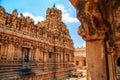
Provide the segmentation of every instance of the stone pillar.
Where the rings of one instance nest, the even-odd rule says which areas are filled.
[[[109,53],[108,55],[108,59],[109,63],[108,61],[109,71],[109,73],[110,77],[109,75],[110,80],[116,80],[115,77],[116,77],[115,72],[115,68],[114,70],[115,66],[114,68],[115,63],[114,65],[113,53]],[[114,72],[113,73],[113,71],[114,71]]]
[[[90,73],[90,75],[88,75],[88,79],[90,76],[91,80],[107,80],[106,67],[106,54],[104,40],[96,40],[94,41],[86,41],[86,57],[87,61],[88,73]]]
[[[108,14],[105,14],[106,7],[107,6],[103,4],[107,4],[102,0],[69,0],[76,9],[77,15],[78,20],[81,22],[81,25],[78,30],[78,34],[86,41],[86,52],[87,66],[88,74],[89,74],[87,79],[90,80],[109,80],[108,63],[108,56],[107,48],[106,44],[107,40],[111,40],[111,37],[110,39],[112,32],[110,26],[111,28],[111,26],[106,16],[108,16]]]

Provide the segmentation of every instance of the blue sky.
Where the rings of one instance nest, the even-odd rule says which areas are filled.
[[[69,1],[70,0],[10,0],[12,1],[8,0],[0,0],[0,5],[4,7],[6,11],[6,12],[11,13],[12,13],[12,12],[14,9],[18,9],[17,10],[19,14],[22,13],[23,13],[24,16],[29,16],[34,19],[34,20],[36,24],[38,20],[39,21],[45,20],[46,12],[47,8],[49,8],[53,7],[54,3],[58,9],[62,10],[62,21],[66,24],[74,43],[74,46],[77,47],[84,45],[85,43],[79,35],[77,34],[78,26],[80,26],[80,22],[78,21],[76,17],[76,13],[75,9],[71,4]]]

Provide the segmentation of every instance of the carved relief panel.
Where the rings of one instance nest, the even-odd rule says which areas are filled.
[[[6,23],[6,15],[5,10],[1,5],[0,8],[0,25],[5,25]]]
[[[2,51],[1,53],[2,45],[2,35],[0,35],[0,59],[1,61]]]
[[[118,5],[117,1],[114,7],[115,7],[115,8],[113,12],[115,13],[113,13],[114,17],[114,20],[113,25],[115,28],[115,35],[117,38],[115,39],[117,39],[120,38],[120,3],[118,7]],[[120,39],[119,39],[119,40],[120,40]]]
[[[8,50],[9,41],[9,37],[8,36],[4,36],[3,39],[3,53],[1,57],[2,60],[7,60]]]

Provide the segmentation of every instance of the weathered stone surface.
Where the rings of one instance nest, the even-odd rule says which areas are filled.
[[[70,71],[74,69],[73,65],[72,65],[74,57],[74,53],[73,42],[69,34],[69,32],[65,24],[61,21],[62,17],[62,13],[60,9],[59,11],[55,6],[52,8],[48,8],[46,14],[46,20],[38,23],[38,24],[35,25],[33,19],[32,19],[29,17],[24,17],[21,13],[19,17],[18,18],[18,14],[17,10],[15,10],[11,13],[13,14],[6,13],[4,9],[0,5],[0,79],[15,80],[24,80],[22,79],[29,80],[54,80],[52,79],[57,80],[63,79],[69,75],[68,71]]]
[[[79,48],[75,48],[74,57],[74,62],[76,66],[77,70],[84,69],[86,69],[86,47],[77,47]]]
[[[88,69],[88,80],[114,80],[119,79],[119,75],[120,73],[119,68],[120,50],[120,46],[119,48],[120,42],[120,36],[119,32],[120,20],[119,13],[120,15],[120,9],[119,11],[120,5],[120,1],[118,0],[70,0],[70,1],[76,9],[77,15],[77,17],[82,24],[79,28],[78,30],[78,34],[86,41],[86,48],[87,56],[86,54]]]

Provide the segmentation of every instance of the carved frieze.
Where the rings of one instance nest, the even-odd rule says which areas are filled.
[[[7,59],[7,55],[3,55],[5,54],[1,55],[1,60],[6,60]]]
[[[0,45],[2,45],[2,35],[0,35]]]
[[[9,44],[9,38],[10,37],[6,36],[4,38],[4,45]]]
[[[31,46],[33,49],[37,48],[37,47],[36,43],[32,43]]]
[[[29,72],[28,69],[36,70],[35,71],[35,73],[39,76],[43,75],[40,73],[39,72],[40,70],[44,72],[44,70],[47,70],[48,71],[47,76],[50,68],[50,74],[51,72],[51,71],[54,67],[54,65],[60,69],[61,68],[66,68],[62,65],[65,64],[64,61],[64,60],[61,54],[63,54],[61,48],[65,50],[66,46],[68,50],[71,49],[73,49],[73,42],[69,34],[69,32],[65,24],[61,21],[62,17],[62,15],[61,10],[59,10],[54,6],[53,8],[49,8],[46,17],[47,18],[45,21],[39,22],[39,23],[35,25],[33,19],[29,18],[31,17],[26,17],[22,15],[21,13],[19,17],[18,14],[17,10],[15,10],[11,13],[13,14],[6,13],[4,9],[0,5],[0,31],[2,31],[0,34],[0,65],[1,63],[2,67],[2,69],[0,69],[1,75],[0,73],[0,78],[3,77],[9,80],[9,74],[12,80],[12,78],[17,79],[23,79],[23,77],[21,77],[21,74],[25,74],[24,77],[26,77],[26,76],[25,72]],[[51,54],[51,59],[48,58],[49,54],[47,53],[57,53],[55,54]],[[6,72],[8,72],[7,78],[5,77],[4,76],[5,71]],[[14,73],[17,73],[15,78],[11,76],[12,74],[14,77]],[[59,66],[58,64],[55,64],[55,62],[59,62]],[[31,77],[34,78],[32,77],[36,77],[36,75]],[[45,75],[44,78],[42,79],[46,79]],[[49,59],[51,61],[48,63]],[[21,70],[24,70],[23,73]],[[9,66],[5,66],[7,65],[11,65]],[[2,65],[2,64],[6,64],[4,65]],[[56,59],[54,58],[57,57]],[[64,41],[65,39],[65,43]]]
[[[117,41],[120,37],[120,1],[116,1],[113,6],[114,8],[113,15],[114,13],[114,18],[113,25],[115,28],[115,34]]]
[[[18,22],[17,24],[18,20],[18,13],[16,9],[14,10],[13,11],[11,17],[12,18],[11,21],[12,19],[11,23],[12,21],[11,25],[13,28],[17,28],[18,26],[17,27]]]
[[[16,9],[14,10],[13,10],[12,14],[9,14],[5,12],[4,8],[0,7],[0,12],[1,10],[0,15],[1,13],[0,17],[1,15],[0,20],[2,21],[0,21],[1,23],[0,24],[3,25],[8,26],[10,29],[7,30],[13,30],[13,32],[18,32],[24,34],[22,35],[27,35],[31,37],[31,38],[35,37],[33,38],[38,38],[43,41],[47,43],[51,43],[52,44],[56,43],[60,45],[61,45],[61,44],[63,40],[60,39],[62,35],[68,36],[65,38],[69,38],[67,39],[71,38],[69,34],[69,33],[68,29],[67,29],[65,24],[61,21],[62,15],[61,10],[58,10],[56,7],[52,8],[48,8],[47,12],[46,13],[46,20],[38,23],[38,24],[35,25],[33,19],[32,19],[29,17],[24,17],[22,13],[21,13],[19,17],[18,18],[18,13]],[[66,45],[70,43],[68,41],[68,43],[66,42],[67,44],[64,45],[69,47],[71,46]],[[57,38],[58,37],[60,38]]]
[[[6,14],[5,10],[1,5],[0,8],[0,25],[5,25],[6,23]]]
[[[15,48],[19,48],[21,45],[19,39],[16,39],[15,42]]]
[[[6,23],[7,27],[10,27],[11,29],[11,23],[12,19],[10,14],[6,14]]]
[[[25,31],[25,28],[28,23],[27,23],[25,18],[21,12],[20,16],[19,20],[20,18],[20,26],[23,31]],[[28,25],[28,27],[29,27],[29,26]]]

